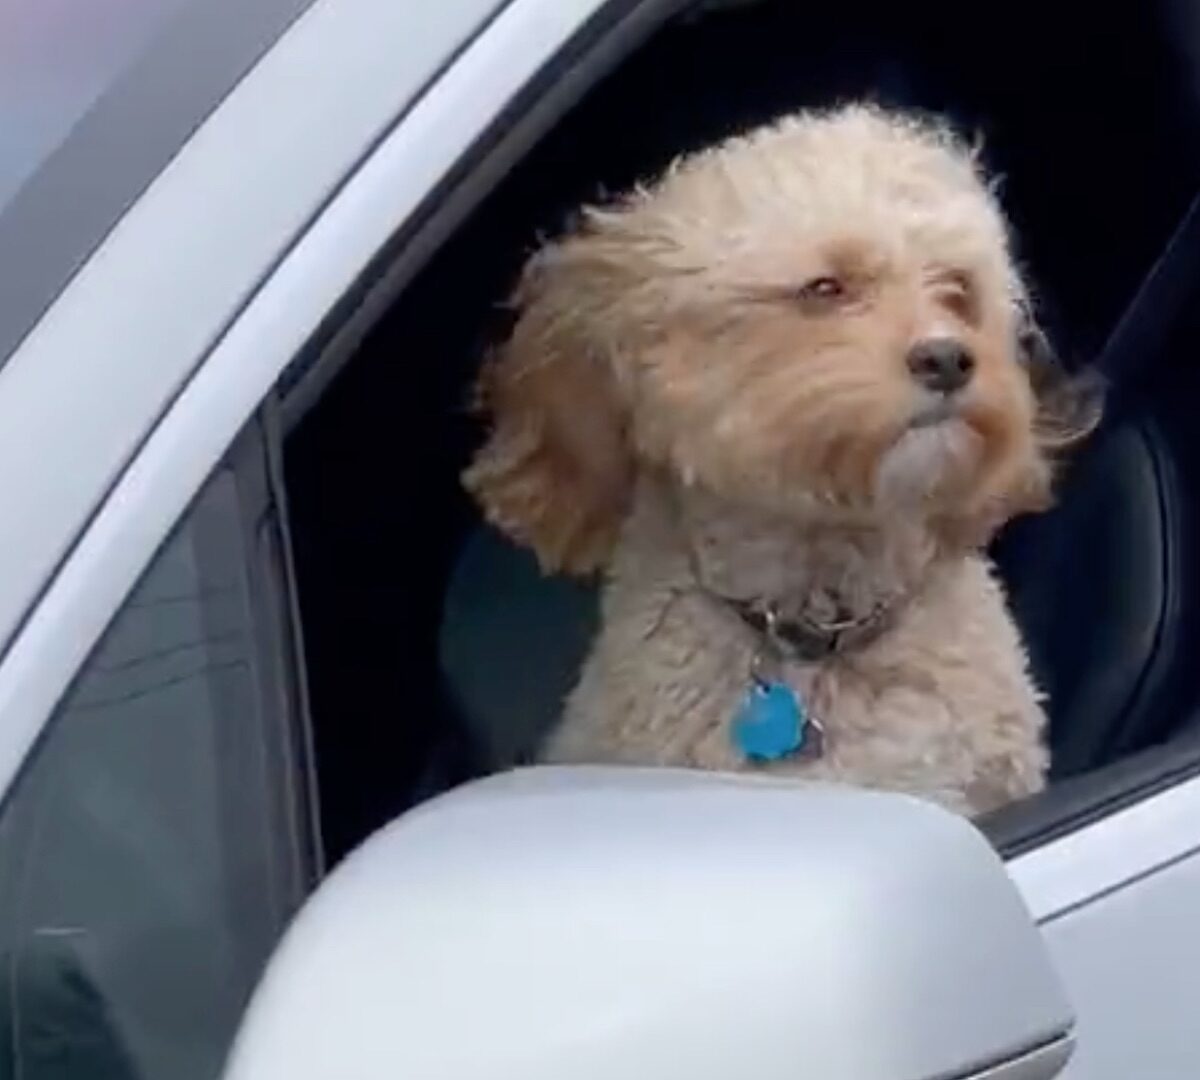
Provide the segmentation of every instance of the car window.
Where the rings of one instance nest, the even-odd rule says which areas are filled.
[[[231,465],[218,471],[116,617],[61,706],[0,814],[0,1078],[16,1080],[206,1080],[217,1076],[245,1001],[284,923],[302,899],[313,864],[306,847],[302,744],[280,658],[278,590],[267,588],[277,539],[274,512],[260,471]]]

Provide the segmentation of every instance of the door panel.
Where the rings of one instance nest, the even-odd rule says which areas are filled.
[[[1078,1049],[1063,1076],[1066,1080],[1179,1080],[1200,1075],[1200,1029],[1197,1025],[1197,1005],[1200,1001],[1200,857],[1195,854],[1043,924],[1044,934],[1078,1016]]]

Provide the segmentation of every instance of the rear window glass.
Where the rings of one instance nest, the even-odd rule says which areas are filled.
[[[160,26],[189,0],[40,0],[0,5],[0,210],[39,166],[61,144],[80,118],[144,50]]]
[[[0,367],[111,228],[167,164],[203,120],[313,0],[0,0]]]

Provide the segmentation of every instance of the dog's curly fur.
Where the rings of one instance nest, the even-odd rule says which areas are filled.
[[[1005,222],[973,152],[937,123],[861,105],[791,117],[677,162],[662,179],[612,207],[587,209],[577,230],[540,250],[528,264],[515,299],[519,314],[512,336],[481,377],[481,399],[494,427],[464,479],[494,523],[535,550],[547,571],[607,572],[602,629],[547,756],[558,761],[616,761],[743,769],[728,732],[760,641],[722,598],[764,599],[817,619],[901,600],[889,630],[862,648],[815,663],[788,663],[785,674],[826,726],[827,746],[820,760],[780,760],[769,769],[919,793],[971,814],[1040,789],[1046,772],[1042,708],[1002,594],[980,549],[1004,520],[1048,505],[1052,453],[1089,431],[1098,416],[1061,378],[1040,375],[1049,358],[1009,250]],[[969,384],[950,396],[929,391],[910,370],[914,344],[953,340],[974,358]]]

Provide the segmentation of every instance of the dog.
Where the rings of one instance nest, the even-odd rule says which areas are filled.
[[[863,105],[796,114],[676,161],[660,179],[607,206],[584,209],[575,228],[530,257],[515,293],[516,324],[479,376],[479,403],[492,426],[463,479],[493,525],[536,552],[544,571],[605,575],[600,631],[543,756],[551,762],[636,764],[761,771],[906,792],[975,816],[1042,789],[1048,769],[1043,702],[985,548],[997,529],[1014,516],[1049,507],[1056,461],[1099,422],[1101,392],[1057,367],[1011,251],[1009,229],[977,153],[940,121]]]

